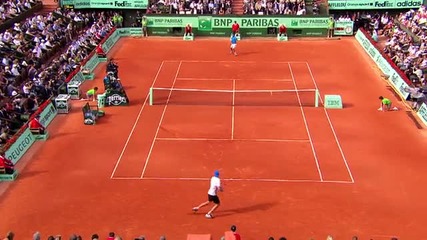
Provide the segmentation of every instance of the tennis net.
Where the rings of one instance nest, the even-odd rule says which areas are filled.
[[[196,105],[229,106],[298,106],[319,107],[319,91],[316,89],[281,90],[221,90],[199,89],[167,88],[162,88],[154,87],[150,89],[149,105]]]

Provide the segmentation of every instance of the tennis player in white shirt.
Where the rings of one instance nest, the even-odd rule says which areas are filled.
[[[193,212],[196,212],[201,208],[208,205],[211,201],[215,204],[212,208],[205,216],[206,218],[211,219],[213,218],[213,213],[220,205],[220,200],[217,194],[219,190],[220,191],[222,192],[223,190],[219,176],[219,172],[217,169],[215,172],[214,170],[214,175],[210,180],[210,187],[208,191],[208,201],[202,203],[198,206],[193,208]]]

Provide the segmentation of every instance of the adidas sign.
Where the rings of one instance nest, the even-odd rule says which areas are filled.
[[[397,1],[396,6],[400,8],[417,8],[421,6],[422,4],[422,2],[420,1]]]

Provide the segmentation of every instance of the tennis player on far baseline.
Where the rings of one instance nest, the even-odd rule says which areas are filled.
[[[210,187],[208,191],[208,201],[202,203],[198,206],[193,208],[193,212],[196,212],[201,208],[208,205],[211,201],[215,204],[214,205],[210,211],[205,215],[206,218],[211,219],[213,218],[213,213],[220,205],[220,200],[217,194],[219,190],[220,191],[222,192],[223,190],[219,176],[219,172],[220,171],[216,170],[213,177],[211,177],[210,182]]]
[[[230,47],[231,53],[235,55],[236,57],[237,55],[236,49],[237,43],[237,39],[236,34],[233,34],[231,38],[231,45]]]

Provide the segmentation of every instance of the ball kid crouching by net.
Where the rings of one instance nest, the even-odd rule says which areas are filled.
[[[283,37],[287,36],[287,27],[283,24],[281,24],[279,28],[279,36],[282,37]]]
[[[187,24],[185,28],[185,36],[192,36],[193,35],[192,28],[190,24]]]
[[[234,22],[232,26],[232,34],[236,36],[236,38],[239,34],[240,27],[238,23],[236,22],[238,21],[234,21]]]
[[[95,101],[97,100],[96,96],[98,92],[98,87],[96,87],[89,89],[86,93],[86,98],[81,99],[83,100],[91,101]]]
[[[379,99],[381,101],[381,105],[379,109],[377,110],[382,111],[396,111],[399,109],[396,107],[392,107],[392,101],[389,99],[382,96],[380,96]]]

